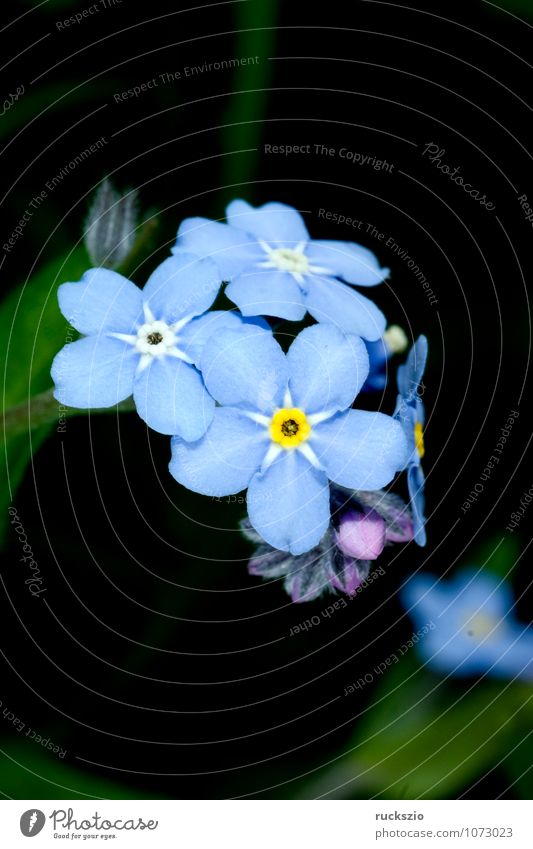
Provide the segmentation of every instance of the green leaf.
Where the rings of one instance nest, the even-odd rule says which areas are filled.
[[[57,302],[57,289],[61,282],[79,279],[89,264],[85,249],[80,246],[67,256],[46,264],[25,283],[16,288],[0,305],[0,374],[2,378],[5,409],[26,402],[30,397],[51,387],[50,367],[54,356],[68,338],[73,338],[68,324],[60,312]],[[52,428],[47,426],[31,431],[28,409],[28,425],[24,432],[10,438],[3,429],[0,439],[0,543],[5,533],[8,519],[7,510],[23,477],[31,457],[42,443]]]
[[[144,791],[140,792],[126,785],[119,784],[85,770],[60,759],[58,755],[49,754],[35,742],[8,744],[3,743],[0,747],[0,786],[4,794],[13,799],[84,799],[88,798],[107,799],[141,799],[154,797]]]
[[[365,719],[360,724],[351,755],[356,765],[355,782],[363,782],[384,797],[397,798],[403,794],[408,798],[441,798],[452,797],[490,769],[509,749],[516,730],[517,693],[510,684],[498,682],[482,682],[472,685],[465,681],[445,681],[427,672],[412,657],[406,657],[385,676],[378,687]]]

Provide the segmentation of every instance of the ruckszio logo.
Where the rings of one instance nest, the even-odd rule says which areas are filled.
[[[20,829],[23,835],[27,837],[33,837],[40,833],[45,824],[46,818],[44,813],[37,809],[30,809],[22,814],[20,821]]]

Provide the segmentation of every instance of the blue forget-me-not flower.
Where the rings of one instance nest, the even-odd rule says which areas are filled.
[[[407,445],[400,422],[382,413],[349,409],[368,374],[368,355],[361,337],[345,334],[332,325],[318,324],[303,330],[293,342],[286,356],[270,332],[246,325],[238,329],[225,329],[208,339],[199,363],[208,390],[218,403],[211,426],[202,438],[190,443],[174,437],[170,470],[177,481],[194,491],[213,496],[226,496],[248,488],[247,500],[250,523],[266,542],[281,550],[300,555],[317,545],[330,525],[330,505],[329,480],[350,489],[371,490],[383,488],[406,463]]]
[[[126,278],[111,270],[100,268],[88,270],[79,282],[65,283],[58,290],[59,305],[64,316],[84,337],[65,345],[55,358],[52,369],[56,398],[65,405],[81,408],[112,406],[132,395],[139,415],[154,430],[188,440],[200,439],[213,419],[215,403],[207,391],[197,364],[207,338],[222,327],[239,326],[243,320],[231,311],[207,311],[216,297],[221,281],[217,267],[212,261],[182,253],[166,260],[155,269],[142,290]]]
[[[204,257],[212,257],[218,265],[222,277],[229,282],[225,293],[237,305],[244,316],[267,315],[299,322],[308,311],[317,321],[335,324],[346,332],[355,334],[369,340],[378,340],[385,329],[385,317],[373,302],[356,291],[353,286],[372,287],[386,279],[390,270],[381,267],[371,251],[355,243],[330,240],[311,240],[301,214],[295,209],[282,203],[274,202],[255,208],[243,200],[235,200],[226,208],[227,224],[203,218],[187,218],[180,226],[174,252],[184,249]]]

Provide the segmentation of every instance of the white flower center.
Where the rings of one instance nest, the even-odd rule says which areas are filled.
[[[258,263],[259,268],[274,269],[290,273],[297,282],[301,284],[304,282],[304,275],[315,274],[335,275],[330,269],[312,265],[305,253],[307,242],[303,241],[299,242],[294,248],[283,247],[279,248],[274,248],[261,239],[260,244],[266,255],[267,259]]]
[[[302,252],[288,248],[279,248],[271,251],[269,257],[274,266],[281,270],[303,274],[309,272],[309,261],[306,255]]]
[[[133,346],[140,355],[138,369],[139,373],[149,366],[155,359],[168,356],[182,360],[193,365],[193,360],[177,346],[180,341],[178,333],[193,317],[187,316],[172,324],[166,322],[162,320],[156,320],[148,304],[144,302],[143,309],[145,322],[137,328],[136,334],[110,333],[108,335]]]
[[[138,328],[135,346],[140,353],[149,355],[153,357],[161,357],[168,353],[170,348],[175,348],[178,338],[173,329],[163,321],[157,320],[145,323]]]

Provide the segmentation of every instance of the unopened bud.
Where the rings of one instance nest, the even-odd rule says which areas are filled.
[[[93,265],[116,269],[122,264],[132,249],[135,241],[138,214],[137,205],[137,191],[133,190],[123,195],[116,190],[107,178],[100,186],[96,192],[88,214],[84,239],[86,248]]]
[[[384,547],[386,539],[386,527],[385,522],[374,510],[369,510],[362,513],[351,510],[342,517],[336,536],[337,547],[346,555],[361,560],[375,560],[381,553]]]
[[[384,331],[383,338],[386,346],[391,354],[399,354],[404,352],[407,348],[409,343],[408,338],[404,330],[399,325],[391,325]]]

